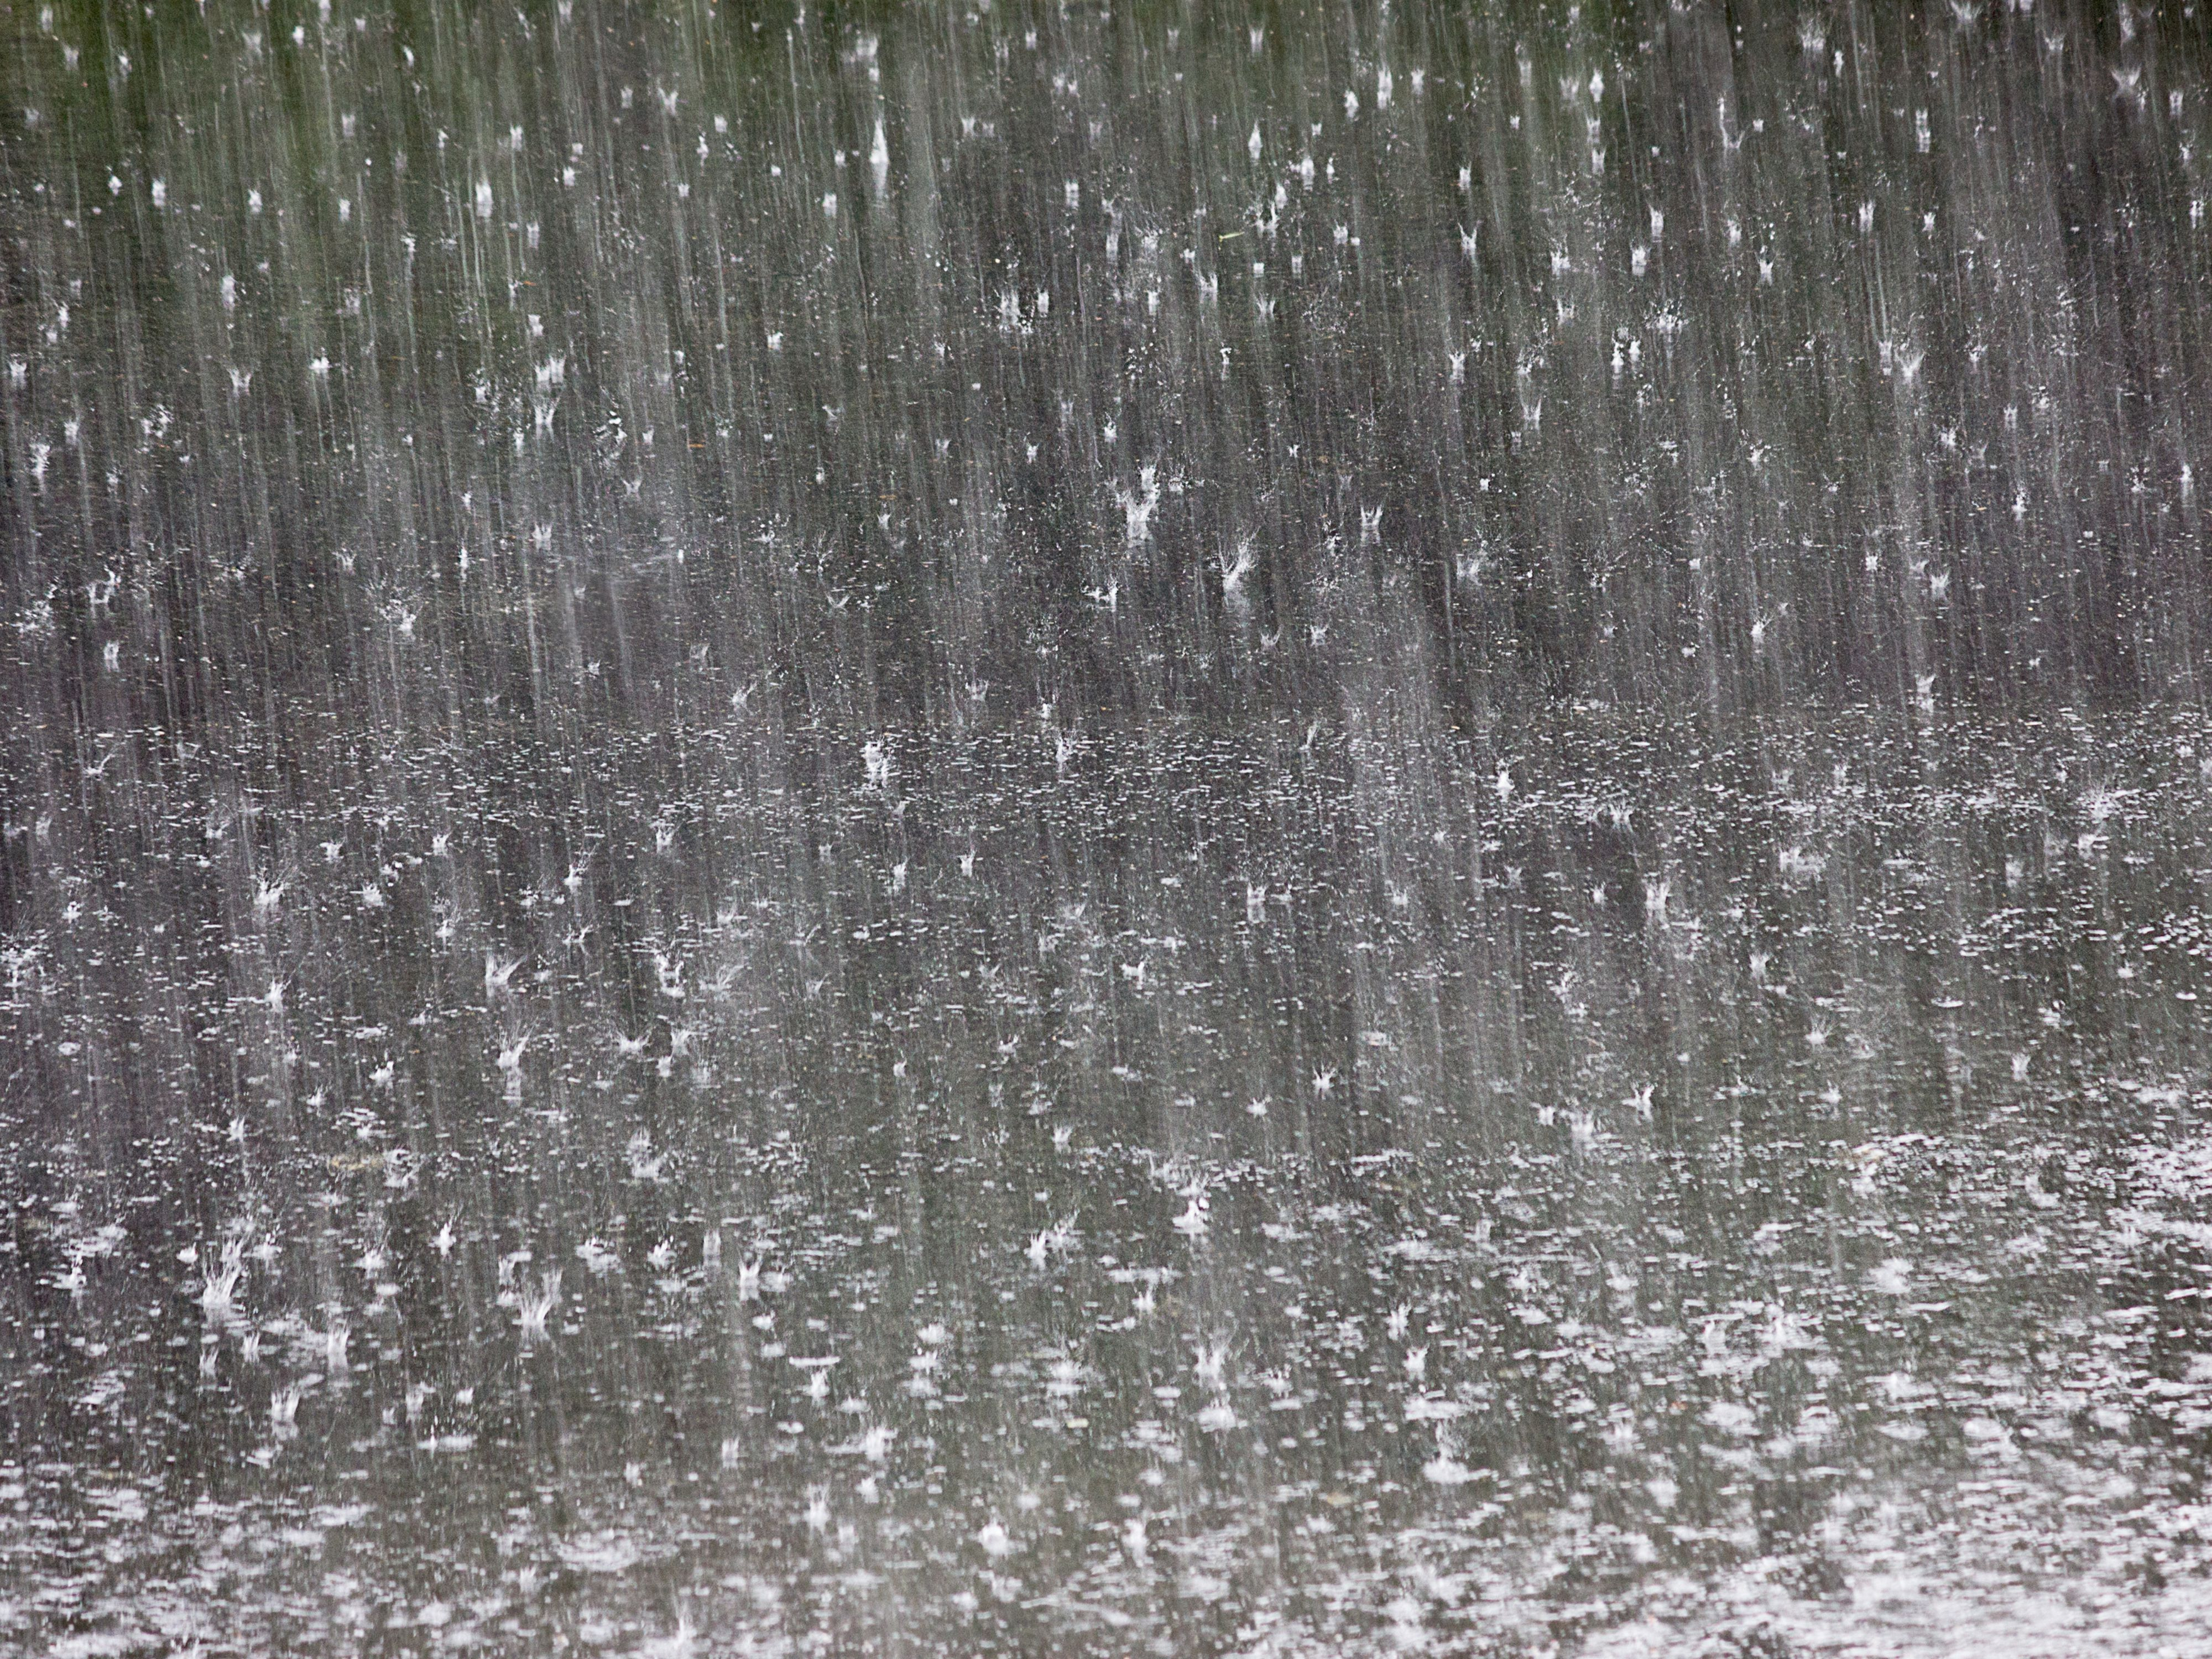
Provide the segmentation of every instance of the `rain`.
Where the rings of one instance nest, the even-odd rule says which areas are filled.
[[[972,4],[211,0],[191,8],[26,0],[0,40],[0,1649],[54,1656],[324,1654],[1503,1656],[2182,1655],[2212,1644],[2212,593],[2198,475],[2212,464],[2212,36],[2197,3],[1347,0],[972,0]]]

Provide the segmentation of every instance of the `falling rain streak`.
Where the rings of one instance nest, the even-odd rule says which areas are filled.
[[[1703,4],[807,4],[21,3],[0,29],[0,1645],[31,1654],[2143,1654],[2212,1644],[2211,726],[2206,720],[2212,55],[2201,3]]]

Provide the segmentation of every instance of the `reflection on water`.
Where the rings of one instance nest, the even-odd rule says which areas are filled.
[[[2157,1653],[2211,1642],[2212,1152],[2204,1018],[2212,736],[2202,710],[2208,52],[2194,9],[1555,8],[1485,19],[1443,7],[404,8],[214,3],[199,12],[40,5],[0,20],[0,515],[4,563],[0,1158],[0,1636],[31,1652]]]

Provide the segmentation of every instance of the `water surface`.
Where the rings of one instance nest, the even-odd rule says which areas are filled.
[[[246,5],[20,5],[0,17],[0,1642],[24,1653],[2179,1654],[2212,1644],[2212,1154],[2204,549],[2212,55],[2197,7],[1175,6]]]

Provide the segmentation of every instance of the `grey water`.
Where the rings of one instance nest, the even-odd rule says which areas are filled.
[[[2212,1652],[2212,592],[2202,496],[2212,464],[2212,33],[2198,3],[1441,4],[1413,0],[919,4],[15,0],[0,23],[0,1650],[28,1655],[2179,1655]]]

